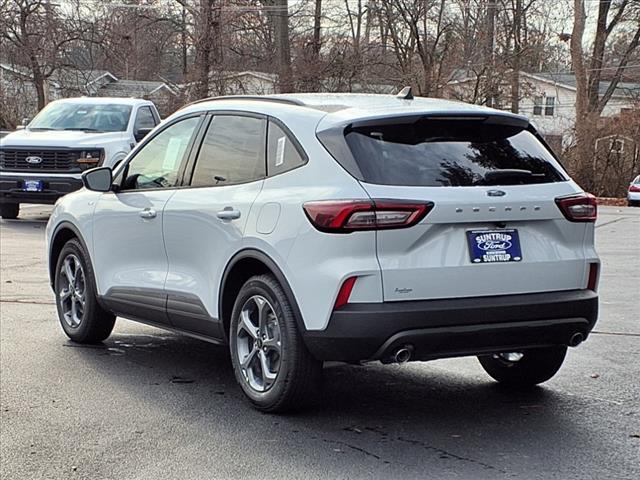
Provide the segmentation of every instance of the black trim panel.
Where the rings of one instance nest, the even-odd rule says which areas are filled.
[[[161,324],[170,324],[166,309],[167,295],[164,291],[148,288],[122,287],[111,287],[101,298],[101,302],[111,311],[116,314],[127,318],[136,319],[141,319]]]
[[[175,293],[169,292],[167,295],[167,312],[172,325],[179,328],[219,339],[224,338],[221,327],[221,322],[217,319],[210,317],[204,305],[197,295],[185,293]]]
[[[190,332],[220,343],[224,338],[221,331],[221,322],[217,319],[209,316],[205,307],[200,298],[193,294],[180,292],[174,292],[149,288],[123,287],[112,287],[99,299],[105,308],[120,316],[145,323],[151,323],[165,327],[169,326],[182,332]]]
[[[282,287],[293,309],[295,315],[298,328],[300,332],[306,332],[306,327],[303,321],[302,315],[294,294],[285,276],[275,262],[267,254],[255,249],[249,248],[237,252],[229,261],[225,269],[220,283],[218,309],[219,307],[218,315],[220,319],[224,319],[224,313],[222,309],[223,304],[222,300],[226,282],[228,278],[229,273],[233,268],[236,263],[245,258],[250,258],[258,260],[264,264],[274,275]]]
[[[416,360],[475,354],[490,351],[504,351],[505,347],[532,347],[553,344],[567,344],[574,333],[580,332],[586,337],[595,324],[598,311],[598,296],[588,289],[558,292],[418,301],[349,304],[333,313],[327,328],[322,331],[306,331],[303,335],[308,348],[318,359],[352,361],[383,359],[404,343],[414,345]]]

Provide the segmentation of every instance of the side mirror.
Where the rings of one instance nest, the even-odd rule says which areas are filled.
[[[30,123],[31,119],[27,117],[25,117],[24,119],[23,117],[21,124],[25,127]]]
[[[112,172],[110,167],[98,167],[84,172],[82,176],[83,184],[88,190],[100,192],[107,192],[111,190],[113,181]]]
[[[136,130],[134,134],[134,137],[137,142],[141,141],[146,135],[152,131],[152,128],[141,128],[137,130]]]

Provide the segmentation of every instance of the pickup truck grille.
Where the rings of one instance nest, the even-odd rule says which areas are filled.
[[[80,170],[77,160],[81,154],[81,150],[63,149],[48,149],[44,150],[18,149],[2,148],[0,151],[0,169],[4,170],[17,171],[52,172]]]

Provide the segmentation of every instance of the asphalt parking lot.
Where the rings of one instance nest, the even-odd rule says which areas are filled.
[[[3,479],[79,478],[107,479],[303,478],[310,479],[402,478],[457,479],[640,479],[640,208],[601,207],[596,239],[603,262],[600,320],[593,335],[581,347],[571,350],[561,372],[542,387],[527,393],[509,394],[490,380],[473,357],[397,366],[326,366],[322,406],[304,414],[281,416],[262,415],[248,406],[235,382],[226,349],[120,319],[112,336],[103,345],[89,347],[70,344],[59,326],[46,272],[44,238],[48,207],[24,206],[21,220],[0,222],[0,474]]]

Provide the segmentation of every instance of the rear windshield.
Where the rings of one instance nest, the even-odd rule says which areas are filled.
[[[376,184],[411,186],[457,186],[525,184],[557,182],[565,180],[558,163],[544,145],[530,132],[518,127],[499,125],[489,125],[474,121],[448,120],[431,120],[427,118],[410,124],[385,124],[347,129],[345,135],[346,141],[357,165],[363,181]]]

